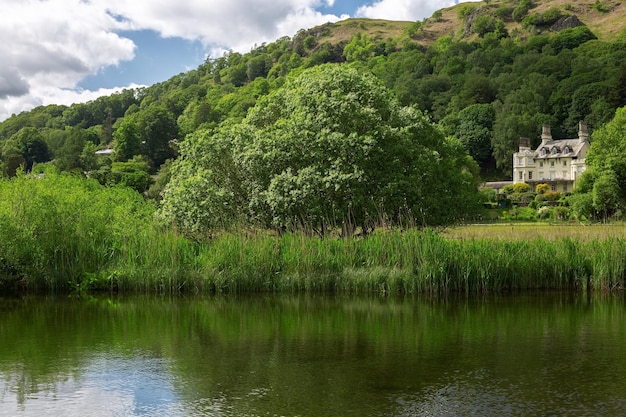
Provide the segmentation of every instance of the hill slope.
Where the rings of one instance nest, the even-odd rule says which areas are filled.
[[[551,25],[532,25],[533,15],[541,16],[548,12],[558,10],[564,17],[576,16],[580,23],[588,27],[601,41],[614,41],[623,31],[626,20],[626,3],[619,0],[585,0],[579,1],[565,0],[531,1],[523,0],[492,0],[488,1],[461,3],[451,7],[440,9],[430,17],[420,22],[376,20],[368,19],[349,19],[335,23],[329,23],[304,31],[308,35],[314,35],[319,42],[328,42],[332,44],[347,42],[357,33],[365,33],[376,41],[384,41],[390,39],[398,40],[409,38],[419,44],[427,46],[443,36],[450,36],[455,40],[475,40],[479,38],[479,34],[473,31],[473,25],[479,16],[487,16],[502,21],[506,30],[511,36],[523,40],[540,33],[549,33]],[[526,13],[519,5],[528,4]]]

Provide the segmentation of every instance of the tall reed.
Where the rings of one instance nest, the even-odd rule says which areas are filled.
[[[578,234],[518,239],[504,239],[491,235],[453,237],[430,230],[380,230],[364,238],[318,238],[299,233],[289,233],[279,236],[266,232],[242,233],[225,233],[203,242],[193,241],[155,223],[153,207],[134,191],[124,188],[104,188],[95,182],[76,177],[47,173],[44,178],[19,177],[12,180],[0,180],[0,289],[24,291],[121,291],[171,293],[182,292],[249,292],[253,291],[418,293],[477,292],[534,289],[559,289],[608,290],[626,287],[626,238],[619,236],[581,238]]]

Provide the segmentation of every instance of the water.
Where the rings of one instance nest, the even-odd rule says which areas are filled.
[[[501,296],[432,298],[301,296],[201,297],[196,298],[120,297],[83,298],[53,297],[0,298],[0,416],[450,416],[614,416],[626,414],[626,314],[624,294],[588,297],[582,294],[548,293]]]

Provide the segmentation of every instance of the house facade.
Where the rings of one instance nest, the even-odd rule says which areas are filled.
[[[573,139],[567,139],[553,140],[549,125],[543,125],[540,145],[534,151],[530,147],[530,140],[526,138],[520,138],[519,151],[513,154],[513,183],[526,182],[534,190],[536,184],[545,183],[550,185],[553,191],[566,192],[571,192],[577,179],[586,170],[585,158],[590,146],[588,129],[586,123],[581,121],[579,125],[578,137]]]

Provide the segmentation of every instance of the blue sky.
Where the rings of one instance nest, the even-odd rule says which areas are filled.
[[[148,0],[0,0],[0,40],[0,94],[0,122],[13,114],[41,105],[83,102],[126,88],[148,85],[167,80],[174,75],[197,67],[209,55],[214,56],[230,49],[246,53],[256,44],[272,41],[282,36],[292,36],[300,29],[354,17],[415,21],[431,16],[434,11],[455,4],[459,0],[210,0],[160,1]]]

